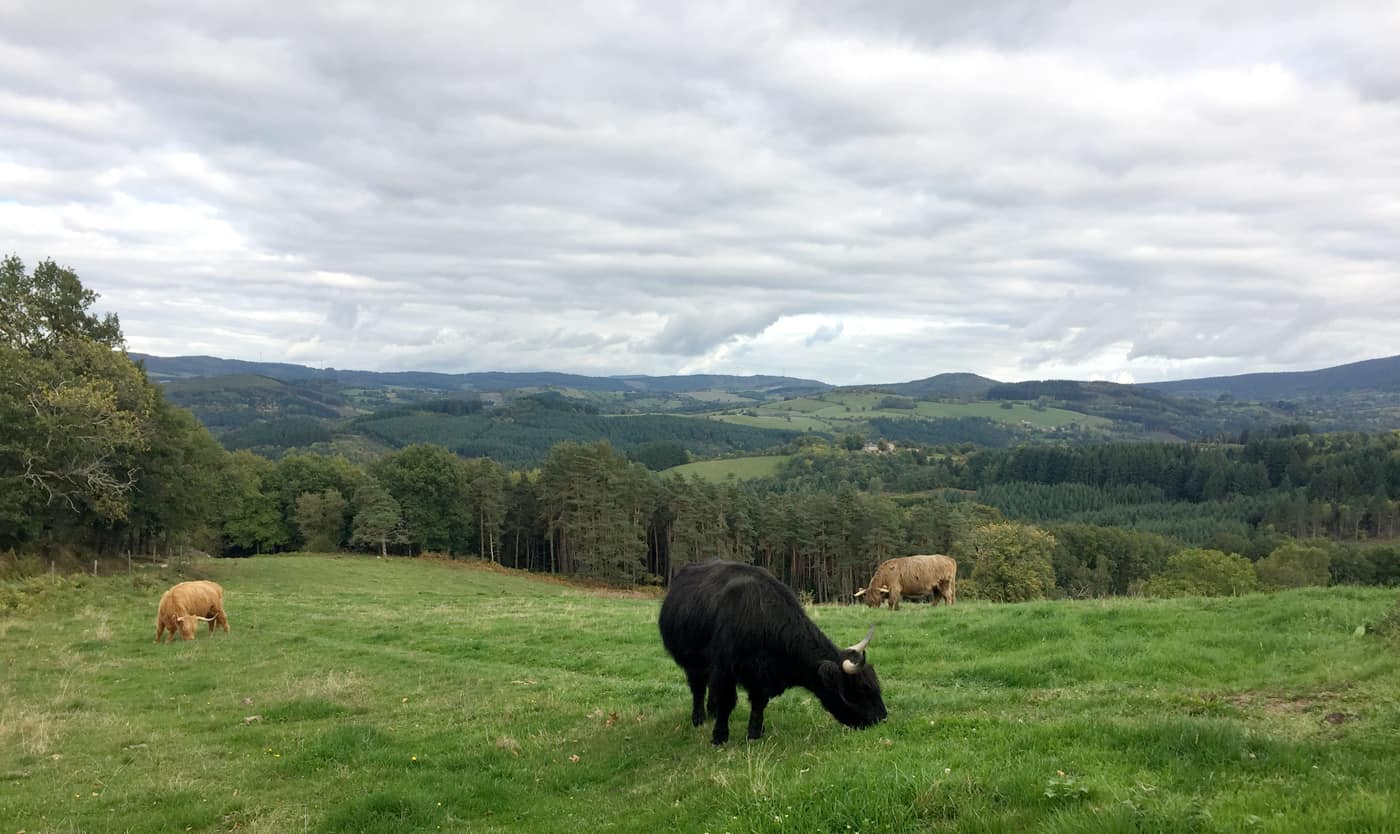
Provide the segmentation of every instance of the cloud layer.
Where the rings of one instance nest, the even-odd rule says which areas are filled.
[[[1400,351],[1400,8],[1388,3],[1199,3],[908,3],[630,4],[466,4],[461,10],[376,4],[154,3],[138,17],[99,4],[0,2],[0,246],[31,261],[50,256],[75,268],[121,317],[133,349],[377,369],[784,373],[853,384],[968,370],[1003,379],[1060,376],[1147,380],[1256,370],[1310,368]]]

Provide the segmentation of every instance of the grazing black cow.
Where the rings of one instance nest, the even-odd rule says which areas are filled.
[[[709,689],[709,712],[716,720],[711,742],[723,745],[729,738],[728,720],[737,700],[736,683],[747,691],[751,706],[747,738],[756,740],[763,735],[763,712],[769,700],[795,685],[811,690],[830,714],[844,725],[862,728],[882,721],[887,715],[874,667],[866,662],[865,652],[874,626],[860,643],[840,650],[807,616],[794,592],[765,569],[741,563],[714,561],[681,569],[674,578],[660,611],[659,626],[665,648],[684,670],[693,696],[692,721],[696,727],[705,722],[705,692]]]

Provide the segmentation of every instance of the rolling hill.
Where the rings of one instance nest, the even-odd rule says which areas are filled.
[[[1368,360],[1313,371],[1260,373],[1149,383],[1138,386],[1177,396],[1202,397],[1232,396],[1237,399],[1264,401],[1340,396],[1365,391],[1400,394],[1400,355]]]
[[[1089,443],[1126,439],[1187,440],[1226,437],[1301,421],[1319,430],[1386,430],[1400,428],[1400,356],[1309,372],[1249,375],[1137,385],[1057,380],[1006,383],[973,374],[945,373],[919,380],[875,386],[836,387],[820,381],[781,376],[690,375],[593,377],[573,374],[490,372],[461,374],[352,371],[202,357],[137,356],[173,403],[189,408],[231,448],[246,448],[272,456],[305,447],[371,456],[413,442],[437,442],[464,455],[488,455],[519,466],[539,461],[552,443],[608,439],[624,451],[656,443],[682,443],[693,458],[773,451],[806,432],[837,438],[881,438],[905,444],[1003,446],[1030,443]]]
[[[402,387],[440,391],[500,391],[518,389],[573,389],[578,391],[623,393],[632,392],[681,393],[717,390],[730,392],[807,391],[823,390],[832,386],[819,381],[779,376],[699,375],[651,376],[640,375],[601,377],[551,372],[480,372],[453,374],[430,372],[385,372],[312,368],[295,364],[253,362],[204,356],[161,357],[133,353],[131,358],[143,362],[151,378],[163,382],[194,377],[218,377],[232,375],[253,375],[286,381],[315,380],[353,386]]]

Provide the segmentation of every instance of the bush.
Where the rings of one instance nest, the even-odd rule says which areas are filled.
[[[1208,596],[1237,596],[1258,589],[1258,580],[1254,567],[1245,557],[1216,550],[1187,549],[1168,557],[1167,568],[1163,573],[1151,578],[1143,587],[1144,595],[1153,597]]]
[[[1400,599],[1397,599],[1396,603],[1381,619],[1371,626],[1369,630],[1384,637],[1395,639],[1400,639]]]
[[[1291,541],[1279,547],[1255,565],[1256,572],[1260,585],[1267,590],[1276,590],[1290,588],[1327,585],[1330,579],[1329,568],[1332,558],[1332,547],[1328,544]]]

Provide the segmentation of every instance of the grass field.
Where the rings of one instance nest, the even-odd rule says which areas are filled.
[[[768,455],[710,460],[685,464],[665,470],[667,474],[678,474],[690,477],[697,476],[711,482],[722,483],[730,479],[743,480],[775,475],[783,463],[791,457],[790,455]]]
[[[655,598],[586,590],[441,562],[301,556],[220,561],[204,569],[225,585],[232,631],[172,645],[151,644],[160,581],[113,577],[42,599],[37,612],[0,618],[0,824],[9,832],[742,832],[1017,831],[1084,832],[1395,831],[1400,828],[1400,653],[1393,644],[1354,631],[1394,604],[1395,590],[1328,589],[1220,600],[1047,602],[1019,605],[907,606],[900,612],[822,606],[813,615],[836,641],[849,644],[876,622],[870,654],[884,685],[890,720],[865,732],[841,728],[799,689],[769,706],[767,738],[712,748],[707,730],[690,727],[685,680],[658,643]],[[741,737],[746,704],[733,719]]]

